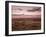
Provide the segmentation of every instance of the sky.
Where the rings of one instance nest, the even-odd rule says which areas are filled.
[[[41,7],[29,6],[17,6],[13,5],[10,7],[12,7],[11,11],[12,9],[12,14],[13,18],[37,18],[41,17]]]

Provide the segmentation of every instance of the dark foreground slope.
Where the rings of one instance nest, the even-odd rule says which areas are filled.
[[[41,19],[39,18],[21,18],[15,19],[16,18],[12,19],[12,31],[17,31],[28,30],[37,30],[41,29]]]

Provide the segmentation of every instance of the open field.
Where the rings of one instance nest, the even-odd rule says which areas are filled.
[[[17,31],[28,30],[37,30],[41,29],[41,19],[39,18],[19,18],[17,19],[13,18],[12,21],[12,31]]]

